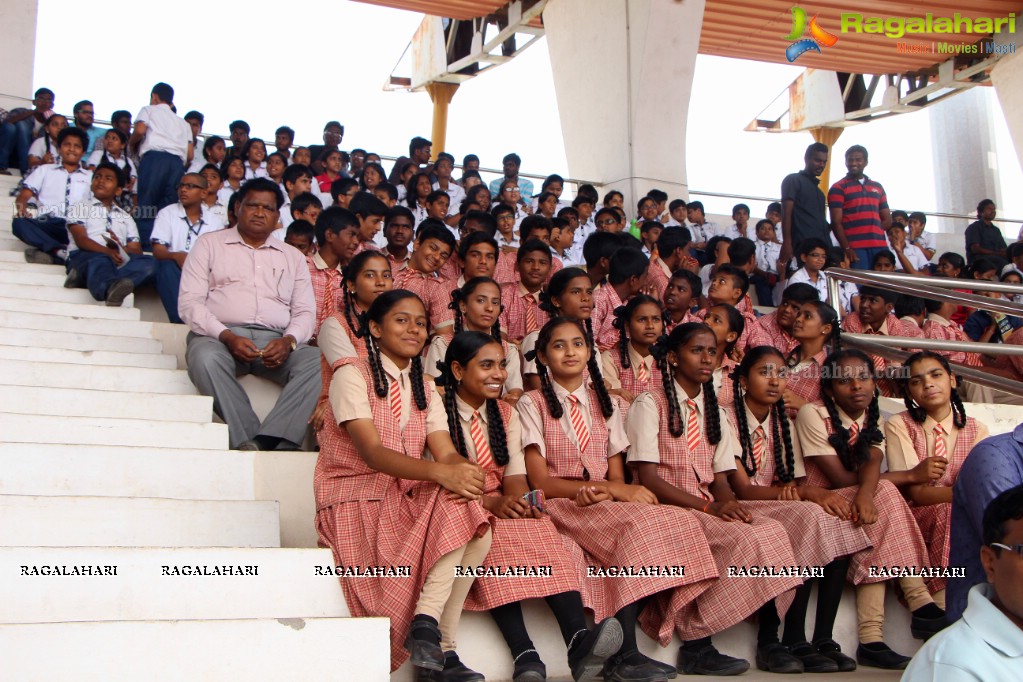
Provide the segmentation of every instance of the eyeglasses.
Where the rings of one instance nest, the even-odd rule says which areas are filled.
[[[206,189],[199,185],[191,183],[181,183],[178,185],[178,189],[186,189],[190,190],[197,189]]]
[[[1023,544],[1018,544],[1010,546],[1000,543],[991,543],[989,547],[1002,549],[1010,551],[1015,553],[1023,559]]]
[[[608,226],[617,224],[618,222],[617,220],[609,218],[605,219],[596,221],[596,226]]]
[[[512,192],[520,192],[520,188],[516,186],[514,187],[507,187],[506,186],[505,191]]]

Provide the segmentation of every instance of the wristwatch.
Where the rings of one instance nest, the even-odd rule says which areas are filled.
[[[284,338],[290,339],[290,349],[292,352],[296,350],[298,345],[297,341],[294,337],[290,335],[286,335]]]

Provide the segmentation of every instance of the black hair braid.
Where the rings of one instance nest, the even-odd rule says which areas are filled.
[[[717,397],[713,385],[712,379],[703,384],[703,396],[705,416],[704,421],[707,441],[712,445],[717,445],[721,439],[720,410],[719,412]]]
[[[907,388],[903,386],[903,400],[909,414],[913,421],[919,424],[923,424],[926,418],[927,414],[925,410],[913,400]]]
[[[840,460],[847,471],[854,472],[858,469],[859,462],[853,458],[849,443],[850,434],[842,424],[835,403],[827,393],[822,392],[821,399],[828,413],[831,424],[831,433],[828,437],[828,442],[835,450]]]
[[[772,423],[776,474],[782,483],[788,483],[794,480],[795,463],[793,442],[792,442],[790,425],[786,414],[784,400],[780,398],[772,408]],[[784,455],[784,468],[781,464]]]
[[[560,419],[564,413],[563,408],[556,396],[547,368],[537,356],[535,363],[538,377],[541,384],[541,391],[547,406],[548,410],[553,418]]]
[[[950,396],[953,415],[953,424],[956,428],[961,429],[965,427],[967,422],[967,414],[962,400],[956,387],[952,387]]]
[[[388,381],[383,369],[377,344],[374,338],[371,334],[366,334],[367,357],[369,362],[373,379],[375,393],[380,398],[385,398],[388,394]]]
[[[592,318],[587,318],[584,325],[587,337],[588,340],[593,347],[596,347],[595,339],[594,338]]]
[[[539,293],[538,309],[548,313],[552,318],[558,315],[557,310],[553,303],[551,295],[547,290],[547,288],[543,288]]]
[[[618,351],[620,363],[623,369],[629,369],[631,366],[628,350],[628,346],[629,340],[627,334],[626,306],[620,306],[614,309],[613,314],[614,318],[613,325],[618,331]]]
[[[461,289],[456,289],[451,292],[451,301],[448,307],[454,311],[454,334],[460,333],[464,328],[464,322],[462,313],[460,308],[460,304],[463,299]]]
[[[443,399],[449,431],[456,449],[461,456],[468,459],[468,455],[463,430],[458,419],[458,411],[456,399],[457,382],[450,373],[450,369],[445,365],[441,371],[446,380]]]
[[[866,462],[869,456],[869,449],[876,444],[883,442],[883,435],[879,427],[880,423],[879,390],[875,388],[874,394],[867,410],[867,416],[863,427],[855,445],[857,449],[857,460],[860,462]]]
[[[590,373],[590,378],[597,396],[601,412],[605,419],[609,419],[613,415],[614,409],[614,404],[604,382],[597,358],[596,348],[594,348],[587,363],[587,366]]]
[[[661,373],[662,387],[664,391],[668,409],[668,430],[673,437],[678,438],[683,435],[683,430],[680,405],[674,391],[673,378],[667,359],[667,337],[663,336],[650,348],[657,366]]]
[[[503,305],[502,305],[497,317],[496,316],[495,321],[491,328],[491,334],[496,341],[500,342],[502,341],[501,332],[500,319],[500,315],[504,309]]]
[[[842,332],[841,327],[838,320],[836,320],[831,340],[831,348],[829,354],[839,351],[841,348],[841,343],[840,339]]]
[[[489,398],[486,403],[488,426],[488,438],[491,452],[497,464],[501,466],[506,466],[510,459],[508,449],[506,432],[502,415],[497,401]]]
[[[418,355],[411,359],[411,367],[409,375],[413,395],[415,404],[418,410],[422,411],[427,409],[427,399],[423,374],[422,357]]]
[[[733,379],[734,412],[741,449],[740,460],[747,475],[752,478],[757,474],[757,465],[753,453],[753,447],[750,435],[743,393],[741,389],[739,372],[734,372]]]
[[[357,313],[353,318],[353,311],[354,305],[351,292],[347,286],[342,286],[343,292],[342,298],[343,302],[343,310],[346,321],[354,334],[359,335],[359,332],[363,325],[363,321]]]

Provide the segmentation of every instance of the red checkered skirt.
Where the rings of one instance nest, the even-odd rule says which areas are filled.
[[[728,576],[729,567],[765,566],[788,567],[796,563],[785,528],[779,523],[762,516],[749,523],[731,522],[703,513],[691,512],[703,528],[719,577],[695,602],[686,606],[676,617],[676,626],[682,640],[698,639],[722,631],[746,618],[767,602],[802,584],[803,579],[795,576],[774,578]],[[668,408],[664,390],[652,392],[659,414],[658,449],[660,460],[657,469],[658,476],[671,485],[685,492],[710,501],[709,484],[714,476],[712,466],[714,447],[702,436],[694,452],[690,452],[685,437],[672,437],[668,424]],[[783,615],[791,601],[791,594],[779,600],[779,612]]]
[[[644,611],[641,622],[646,632],[666,646],[671,640],[677,613],[706,589],[718,574],[701,526],[692,512],[675,507],[608,501],[580,508],[572,498],[547,499],[548,512],[556,528],[577,544],[585,554],[586,564],[594,569],[614,567],[685,566],[684,575],[658,575],[639,577],[588,577],[583,580],[582,599],[598,621],[647,596],[658,595]],[[587,450],[581,454],[550,413],[540,391],[528,393],[543,419],[547,466],[551,475],[570,480],[606,481],[607,455],[608,432],[605,419],[599,409],[595,393],[591,389],[589,402],[591,410],[591,439]],[[615,398],[616,406],[621,409],[622,400]]]
[[[572,591],[581,591],[581,577],[585,570],[585,560],[577,546],[573,552],[570,539],[567,544],[547,515],[537,519],[491,519],[492,545],[482,567],[499,568],[516,567],[549,569],[549,576],[508,577],[486,576],[477,578],[466,600],[465,608],[474,611],[488,610],[505,604]],[[492,462],[487,478],[487,494],[501,495],[500,484],[505,468]],[[510,421],[511,407],[503,401],[497,402],[506,430]],[[470,434],[463,428],[465,439],[471,439]]]
[[[926,544],[931,566],[946,567],[949,559],[951,507],[951,503],[942,503],[934,505],[912,506],[911,510]],[[961,468],[978,437],[977,421],[971,417],[967,417],[966,425],[959,430],[955,446],[948,460],[948,465],[942,477],[933,482],[935,486],[952,487]],[[906,426],[917,455],[921,459],[929,454],[926,437],[921,426],[911,418],[908,411],[898,414]],[[932,594],[946,588],[948,579],[944,577],[931,577],[926,582],[929,590]]]

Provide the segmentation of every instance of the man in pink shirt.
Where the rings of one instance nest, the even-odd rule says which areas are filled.
[[[303,439],[320,390],[319,350],[306,344],[315,325],[315,302],[308,268],[302,253],[270,237],[277,224],[283,195],[274,181],[261,178],[246,182],[237,194],[237,227],[204,234],[192,248],[183,268],[179,300],[179,315],[189,327],[186,356],[189,376],[201,394],[214,397],[214,409],[229,426],[231,448],[243,450],[297,449]],[[270,379],[284,388],[275,406],[261,424],[237,378],[250,373]]]

